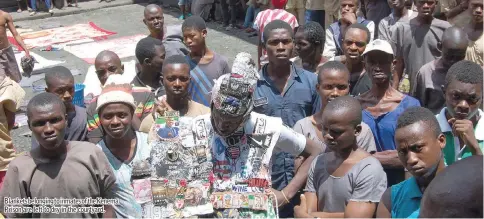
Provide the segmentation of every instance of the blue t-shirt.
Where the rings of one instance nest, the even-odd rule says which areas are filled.
[[[391,187],[391,204],[392,202],[391,211],[391,218],[418,218],[419,214],[420,207],[420,203],[422,198],[422,194],[415,178],[412,177],[404,181]]]
[[[370,128],[374,136],[377,150],[379,152],[389,150],[396,150],[394,138],[396,127],[397,119],[407,108],[420,106],[419,101],[412,97],[405,95],[405,96],[395,110],[381,115],[376,118],[367,110],[363,110],[363,122],[367,124]]]
[[[105,154],[116,177],[116,185],[119,189],[119,192],[115,194],[115,198],[119,200],[119,204],[113,206],[114,209],[118,218],[142,218],[142,210],[141,205],[137,203],[134,194],[133,188],[131,185],[132,168],[134,163],[148,159],[150,157],[151,147],[148,143],[148,138],[146,133],[136,132],[137,141],[135,154],[130,161],[122,161],[115,156],[105,144],[104,140],[100,141],[97,146],[100,147]]]

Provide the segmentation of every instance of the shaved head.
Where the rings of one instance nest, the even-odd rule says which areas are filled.
[[[124,67],[118,55],[112,51],[104,50],[98,54],[95,60],[94,66],[99,80],[101,83],[103,86],[109,76],[113,74],[122,74],[124,71]]]
[[[163,9],[159,6],[155,4],[150,4],[145,7],[144,13],[144,17],[143,21],[144,23],[147,27],[150,32],[152,37],[157,38],[161,40],[163,39],[165,30],[164,24],[164,20]]]
[[[466,33],[461,28],[453,26],[446,29],[442,37],[442,43],[441,47],[442,51],[441,63],[445,69],[449,69],[455,63],[465,59],[468,42],[468,38]]]
[[[155,4],[150,4],[146,6],[144,11],[144,15],[145,17],[151,13],[163,12],[162,8],[159,6]]]
[[[44,92],[46,93],[41,93],[35,96],[28,102],[27,107],[27,116],[29,120],[33,120],[32,119],[35,115],[34,111],[39,108],[44,109],[53,106],[59,106],[61,110],[62,115],[66,115],[66,109],[63,101],[56,95],[52,93]]]
[[[349,96],[342,96],[336,98],[328,103],[324,110],[324,114],[326,114],[336,116],[343,116],[347,119],[351,121],[353,125],[358,125],[361,123],[362,119],[362,109],[361,105],[359,101],[353,97]]]
[[[466,32],[464,32],[461,28],[454,26],[447,28],[444,33],[442,39],[443,47],[451,49],[466,49],[468,45],[468,38]]]
[[[121,61],[119,57],[116,53],[113,52],[108,50],[103,50],[105,51],[101,51],[97,56],[95,60],[95,63],[100,61],[105,62],[110,61],[108,62],[113,62],[113,63],[121,65]]]
[[[452,218],[456,217],[463,218],[483,218],[483,157],[475,155],[459,161],[447,167],[434,178],[425,191],[421,202],[419,218]]]

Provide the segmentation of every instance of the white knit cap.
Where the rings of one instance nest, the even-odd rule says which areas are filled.
[[[133,112],[136,108],[134,98],[132,94],[132,90],[131,85],[127,84],[106,84],[103,89],[101,94],[98,96],[96,110],[99,114],[99,110],[104,106],[111,103],[123,103],[129,106],[133,109]]]

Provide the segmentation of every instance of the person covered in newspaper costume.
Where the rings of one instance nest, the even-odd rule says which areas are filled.
[[[278,217],[277,207],[289,203],[284,191],[276,191],[271,188],[271,160],[272,154],[281,150],[292,154],[296,156],[301,155],[307,158],[296,175],[296,181],[306,179],[309,166],[312,161],[322,150],[313,142],[284,125],[281,119],[252,112],[253,106],[253,94],[257,80],[251,73],[243,75],[237,74],[227,74],[220,77],[216,82],[212,91],[211,114],[194,118],[193,129],[196,145],[202,145],[208,142],[213,166],[213,179],[211,199],[211,203],[214,209],[214,217],[223,218],[231,217],[238,218],[253,218],[257,217],[268,218]],[[291,182],[285,189],[286,194],[296,192],[300,189]]]
[[[168,138],[160,136],[152,144],[152,153],[149,161],[138,163],[133,169],[132,184],[137,201],[143,206],[145,218],[168,217],[191,217],[195,216],[212,217],[268,217],[273,218],[277,216],[276,207],[287,204],[287,198],[282,193],[271,189],[270,159],[273,151],[282,150],[307,157],[308,167],[312,160],[321,151],[315,144],[283,125],[281,120],[252,112],[253,104],[252,96],[257,80],[257,71],[249,54],[240,53],[234,62],[234,70],[242,74],[227,74],[217,80],[212,95],[211,114],[203,115],[189,121],[175,112],[165,112],[156,122],[155,129],[165,129],[167,121],[171,123],[170,128],[179,127],[179,135]],[[300,178],[305,181],[308,171],[301,167]],[[299,190],[289,184],[286,193]]]
[[[144,207],[143,217],[190,217],[202,215],[212,217],[213,207],[209,201],[209,192],[211,188],[212,166],[208,144],[208,138],[195,142],[192,130],[192,116],[183,115],[170,109],[155,114],[150,130],[152,151],[150,159],[136,164],[133,169],[132,184],[136,200]],[[255,78],[257,74],[257,70],[249,53],[240,53],[234,61],[234,69],[248,77]]]

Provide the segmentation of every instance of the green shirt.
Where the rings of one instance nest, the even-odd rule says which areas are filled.
[[[439,114],[436,117],[439,123],[441,130],[446,138],[446,145],[443,151],[444,153],[444,160],[446,165],[450,165],[456,161],[473,155],[470,150],[465,144],[461,150],[460,143],[458,137],[454,136],[452,132],[452,128],[448,122],[445,113],[446,108],[443,108]],[[474,128],[475,136],[479,145],[479,147],[483,152],[484,148],[484,112],[479,109],[479,114],[480,118],[477,124]]]

